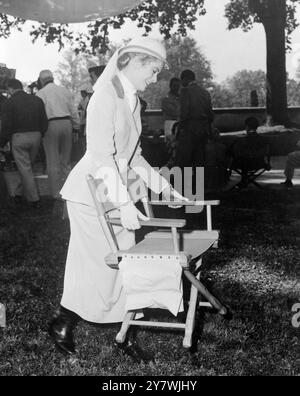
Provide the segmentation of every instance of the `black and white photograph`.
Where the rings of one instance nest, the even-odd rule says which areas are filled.
[[[94,377],[86,392],[200,392],[202,385],[201,377],[249,377],[300,376],[300,0],[0,0],[0,377]]]

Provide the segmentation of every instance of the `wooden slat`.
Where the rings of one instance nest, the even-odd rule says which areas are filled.
[[[155,201],[150,201],[149,204],[152,205],[159,206],[157,205],[166,206],[208,206],[208,205],[212,206],[216,206],[220,204],[220,201],[218,200],[204,201],[159,201],[153,200]]]
[[[168,328],[181,329],[185,329],[185,324],[178,323],[172,322],[167,322],[143,321],[139,321],[141,320],[135,321],[134,320],[129,322],[130,325],[141,326],[149,327]]]
[[[183,239],[194,239],[198,240],[205,239],[205,240],[209,239],[213,239],[217,240],[219,237],[219,231],[217,230],[208,231],[204,230],[182,230],[178,231],[178,238]],[[154,231],[149,233],[145,235],[145,239],[154,238],[167,239],[171,239],[172,235],[169,230],[157,230],[159,231]]]
[[[154,218],[147,221],[139,221],[139,222],[141,226],[156,227],[167,227],[182,228],[186,225],[186,220],[182,219],[164,219]],[[121,222],[119,218],[112,218],[108,220],[110,224],[115,225],[122,226]]]

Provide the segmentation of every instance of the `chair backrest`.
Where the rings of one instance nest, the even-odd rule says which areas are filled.
[[[87,177],[87,181],[95,206],[100,223],[102,228],[111,248],[112,252],[118,252],[119,248],[113,225],[109,222],[109,217],[112,212],[117,210],[120,208],[113,204],[108,200],[107,189],[102,179],[95,179],[90,173]],[[131,173],[128,178],[128,183],[127,188],[130,196],[133,202],[142,201],[147,217],[153,218],[153,213],[148,201],[148,191],[144,183],[140,177],[135,174]]]

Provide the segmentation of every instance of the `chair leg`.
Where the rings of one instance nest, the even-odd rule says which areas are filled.
[[[264,187],[257,182],[253,180],[254,181],[249,182],[251,183],[257,187],[259,189],[263,189]]]
[[[135,315],[135,312],[127,312],[124,319],[120,330],[116,337],[116,342],[119,343],[124,343],[126,338],[127,332],[130,326],[130,321],[134,319]]]
[[[217,298],[213,296],[205,286],[188,270],[184,270],[184,274],[197,289],[211,304],[218,312],[220,315],[224,316],[228,315],[228,310]]]
[[[193,285],[191,285],[190,296],[188,312],[187,314],[185,326],[185,333],[183,341],[183,347],[186,348],[190,348],[192,345],[192,338],[195,325],[195,321],[196,309],[198,292],[197,288]]]

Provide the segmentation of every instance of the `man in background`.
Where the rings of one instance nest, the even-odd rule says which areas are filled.
[[[181,73],[181,79],[182,87],[179,100],[180,104],[180,114],[179,118],[180,122],[179,131],[177,137],[178,144],[176,156],[176,165],[182,168],[187,167],[203,167],[205,159],[205,146],[207,142],[210,129],[214,116],[212,108],[211,99],[209,92],[197,83],[194,72],[190,70],[186,70]]]
[[[270,170],[270,146],[266,138],[258,133],[259,122],[257,118],[253,117],[248,117],[245,121],[245,127],[247,135],[245,137],[237,138],[229,150],[233,158],[233,162],[231,166],[233,169],[237,168],[241,170],[242,178],[236,187],[241,188],[248,186],[248,172],[258,169],[263,169]]]
[[[103,72],[105,68],[105,66],[104,65],[100,65],[98,66],[94,66],[89,68],[88,70],[90,77],[91,84],[94,86],[96,82]]]
[[[41,138],[47,130],[48,122],[43,101],[39,98],[33,95],[24,92],[22,84],[18,79],[9,79],[7,87],[11,97],[4,102],[2,108],[2,126],[0,140],[0,147],[3,147],[7,142],[11,141],[11,147],[13,156],[21,178],[21,182],[15,192],[15,196],[20,198],[24,194],[27,201],[30,206],[35,207],[39,207],[39,196],[35,182],[32,167],[39,150]]]
[[[163,98],[161,106],[165,122],[164,123],[164,131],[166,139],[172,135],[172,129],[175,123],[179,121],[180,109],[179,96],[179,92],[181,85],[180,79],[175,77],[170,80],[170,90],[167,96]]]
[[[73,101],[71,93],[66,88],[55,84],[53,75],[50,70],[44,70],[40,72],[39,78],[42,88],[37,92],[36,96],[40,97],[44,102],[48,120],[48,128],[43,141],[44,148],[46,156],[47,170],[50,193],[53,199],[60,199],[60,190],[71,169],[72,132],[79,133],[80,125],[79,117]]]

